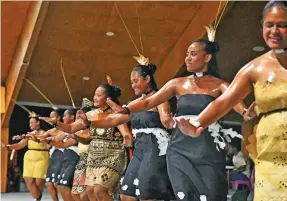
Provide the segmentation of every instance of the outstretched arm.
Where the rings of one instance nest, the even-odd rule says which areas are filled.
[[[23,139],[18,143],[14,144],[10,144],[6,145],[7,149],[10,150],[14,150],[12,149],[16,150],[19,150],[24,148],[24,147],[28,145],[28,139]]]
[[[56,128],[64,132],[69,133],[74,133],[81,130],[86,128],[82,121],[83,120],[78,120],[71,124],[66,124],[56,120],[55,118],[41,117],[39,118],[41,119],[52,125],[56,125]]]
[[[153,108],[167,101],[172,98],[175,94],[175,80],[173,79],[166,83],[161,89],[151,96],[143,100],[130,103],[128,106],[129,109],[131,113],[135,113],[148,110]]]
[[[130,121],[131,117],[132,116],[120,114],[111,114],[106,117],[102,119],[91,121],[91,125],[93,125],[93,127],[100,128],[109,128],[118,126],[122,124],[124,124]]]

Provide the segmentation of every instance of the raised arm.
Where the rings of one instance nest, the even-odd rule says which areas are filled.
[[[41,119],[52,125],[55,125],[57,129],[58,129],[64,132],[69,133],[74,133],[80,130],[85,129],[85,125],[83,124],[82,120],[78,120],[71,124],[66,124],[56,120],[55,118],[41,117],[39,118]]]
[[[77,144],[77,141],[74,139],[68,138],[70,139],[67,139],[64,143],[63,141],[59,141],[52,139],[49,144],[57,147],[58,148],[67,148],[69,147]]]
[[[128,108],[131,113],[135,113],[143,111],[146,111],[155,107],[167,101],[172,98],[175,94],[175,88],[176,84],[175,83],[177,79],[173,79],[166,83],[161,89],[151,96],[147,98],[140,101],[136,101],[129,104],[128,107]]]
[[[96,120],[91,121],[91,125],[94,127],[99,128],[109,128],[118,126],[122,124],[124,124],[130,121],[131,117],[132,116],[120,114],[111,114],[106,117],[102,119]]]

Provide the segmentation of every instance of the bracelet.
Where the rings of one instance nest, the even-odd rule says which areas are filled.
[[[124,114],[130,115],[131,113],[130,109],[126,106],[123,106],[123,107],[125,110]]]
[[[190,119],[189,122],[191,124],[195,127],[197,127],[195,128],[201,127],[201,123],[200,122],[193,119]]]
[[[91,120],[87,119],[86,120],[85,124],[86,128],[89,128],[92,122]],[[87,122],[87,123],[86,124],[86,122]]]

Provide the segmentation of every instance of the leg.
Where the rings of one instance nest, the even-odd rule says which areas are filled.
[[[54,201],[59,201],[57,193],[57,190],[53,183],[49,182],[50,183],[46,183],[46,185],[51,196],[53,200]]]
[[[95,185],[94,188],[94,192],[98,201],[113,201],[112,197],[109,194],[108,189],[100,185]]]
[[[97,201],[97,199],[95,195],[93,186],[87,186],[86,189],[86,193],[88,197],[89,200],[92,201]]]
[[[38,189],[36,185],[35,180],[34,178],[30,178],[24,177],[24,179],[31,194],[34,199],[35,199],[39,198],[41,194]]]
[[[79,194],[74,194],[72,193],[71,195],[74,201],[82,201]]]
[[[71,189],[69,187],[63,186],[59,186],[59,189],[62,197],[64,201],[74,201],[74,200],[71,193]]]
[[[42,194],[45,184],[45,180],[43,179],[36,178],[35,180],[36,186],[39,192]]]
[[[80,197],[82,201],[89,201],[88,196],[85,190],[84,192],[80,194]]]

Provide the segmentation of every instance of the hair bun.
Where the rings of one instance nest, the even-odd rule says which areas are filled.
[[[157,68],[157,66],[153,64],[149,64],[147,65],[150,70],[152,73],[153,74],[156,72]]]
[[[115,97],[117,97],[117,98],[121,96],[121,91],[122,91],[120,87],[116,85],[113,86],[114,89]]]

